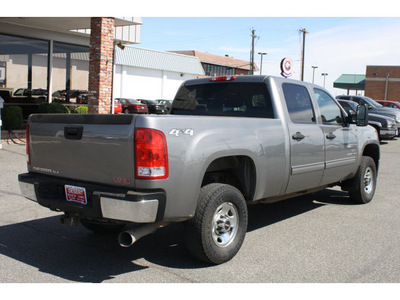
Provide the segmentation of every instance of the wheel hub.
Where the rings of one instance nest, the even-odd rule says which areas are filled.
[[[214,214],[212,226],[212,237],[215,244],[220,247],[225,247],[232,243],[236,235],[238,228],[238,214],[237,210],[233,204],[229,202],[227,202],[220,205],[217,209]]]
[[[364,190],[368,195],[373,189],[373,172],[371,168],[367,168],[365,171],[364,176]]]

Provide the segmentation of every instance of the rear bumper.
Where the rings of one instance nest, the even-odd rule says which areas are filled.
[[[135,191],[116,187],[99,185],[85,182],[80,182],[32,173],[19,174],[19,182],[21,191],[24,197],[30,200],[37,202],[41,205],[56,211],[62,211],[76,217],[88,219],[104,219],[115,220],[124,222],[145,223],[149,223],[163,220],[166,198],[164,191],[159,190],[151,191]],[[64,185],[71,185],[85,188],[87,197],[87,204],[72,202],[66,200],[65,190]]]

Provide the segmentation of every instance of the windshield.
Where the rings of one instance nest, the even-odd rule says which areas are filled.
[[[372,99],[368,97],[364,97],[366,101],[370,103],[373,107],[378,108],[384,107],[383,106]]]
[[[150,105],[157,105],[157,102],[156,102],[152,100],[144,100],[143,103]]]
[[[138,100],[134,99],[125,99],[128,101],[133,104],[141,104]]]
[[[265,84],[261,83],[226,82],[222,83],[217,83],[182,86],[175,98],[172,105],[172,114],[186,115],[221,116],[253,117],[274,118],[272,105],[269,93]]]

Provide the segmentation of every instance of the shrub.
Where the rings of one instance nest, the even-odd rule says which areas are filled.
[[[39,107],[38,112],[41,113],[70,113],[69,109],[66,106],[59,103],[42,103]]]
[[[3,111],[2,115],[3,125],[3,129],[8,130],[18,130],[22,128],[23,122],[23,117],[22,108],[18,106],[7,106]]]
[[[74,113],[81,114],[88,114],[88,107],[86,106],[80,106],[76,108],[75,107]]]

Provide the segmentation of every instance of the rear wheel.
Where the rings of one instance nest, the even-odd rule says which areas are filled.
[[[350,188],[349,193],[351,200],[357,203],[364,204],[369,203],[372,199],[376,190],[377,176],[376,166],[374,161],[371,157],[363,156],[361,160],[361,163],[358,171],[354,178],[351,180],[351,184]]]
[[[244,240],[247,229],[247,223],[248,219],[247,210],[247,205],[243,196],[239,190],[232,186],[224,184],[217,184],[213,183],[205,186],[201,189],[198,205],[194,217],[185,224],[187,248],[193,256],[205,262],[213,264],[219,264],[227,261],[233,258],[239,250]]]
[[[131,111],[127,108],[126,107],[123,111],[124,114],[129,114],[130,112]]]

